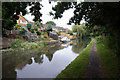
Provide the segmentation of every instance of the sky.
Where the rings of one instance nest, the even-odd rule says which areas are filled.
[[[49,12],[52,11],[52,5],[53,7],[58,3],[56,2],[51,2],[51,4],[49,4],[48,0],[42,0],[42,2],[40,2],[43,6],[40,11],[42,13],[42,17],[41,17],[43,25],[44,24],[48,21],[53,21],[57,24],[56,25],[64,28],[68,28],[68,29],[72,30],[72,25],[74,24],[70,25],[67,25],[67,23],[68,23],[70,18],[74,15],[73,11],[75,10],[73,9],[66,10],[63,14],[63,17],[58,19],[53,19],[53,16],[51,16],[50,17]],[[33,22],[34,15],[33,17],[30,12],[28,15],[27,13],[24,17],[29,21]],[[29,11],[30,6],[27,7],[28,13]],[[84,22],[83,20],[82,22]]]

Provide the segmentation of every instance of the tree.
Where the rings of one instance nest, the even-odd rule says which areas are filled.
[[[34,3],[33,1],[32,6],[30,9],[30,13],[33,13],[31,14],[35,16],[33,20],[34,21],[36,22],[37,21],[41,22],[42,20],[40,18],[42,15],[40,11],[41,9],[42,6],[43,8],[42,4],[38,3],[40,2],[36,2]]]
[[[68,34],[73,35],[73,31],[72,30],[68,30]]]
[[[31,14],[35,16],[34,21],[38,21],[37,20],[41,21],[40,18],[40,16],[42,16],[40,12],[39,12],[41,8],[40,7],[42,6],[38,6],[41,4],[37,2],[3,2],[2,5],[2,28],[8,29],[11,30],[17,22],[15,21],[18,20],[19,17],[17,15],[21,14],[20,13],[24,16],[26,14],[27,14],[26,6],[27,7],[28,6],[32,6],[30,10],[30,13],[33,13]]]
[[[33,26],[37,26],[37,27],[41,28],[41,27],[43,24],[41,22],[37,21],[35,22],[34,22]]]
[[[14,27],[15,30],[20,30],[18,29],[22,28],[22,26],[18,24],[17,23]]]
[[[19,2],[3,2],[2,5],[2,27],[8,29],[12,29],[13,27],[16,23],[16,20],[20,17],[16,16],[20,14],[21,11],[22,15],[25,15],[27,13],[26,8],[29,3],[23,2],[25,3]],[[9,13],[9,14],[8,15],[8,13]]]
[[[120,15],[120,2],[114,3],[103,3],[105,2],[101,3],[103,2],[99,3],[95,2],[90,3],[84,2],[86,3],[73,4],[69,2],[59,2],[54,8],[53,6],[53,10],[56,12],[52,14],[55,14],[53,15],[55,19],[60,18],[64,11],[70,8],[74,7],[75,8],[74,12],[74,16],[69,20],[69,24],[73,23],[78,24],[80,24],[80,21],[84,18],[86,22],[87,28],[88,26],[90,30],[90,27],[92,30],[95,25],[96,25],[100,27],[101,28],[103,28],[103,30],[106,30],[106,33],[111,35],[115,35],[119,33],[120,31],[119,29],[118,31],[119,25],[120,17],[119,13]],[[60,7],[63,7],[61,10]],[[71,5],[72,7],[70,7]],[[57,14],[58,13],[60,14]],[[116,16],[113,16],[114,15]]]
[[[79,25],[74,25],[72,26],[73,32],[77,32],[77,38],[80,39],[82,38],[84,34],[84,30],[83,26]]]
[[[56,6],[52,8],[52,9],[56,12],[51,14],[53,15],[55,19],[61,18],[64,11],[69,9],[70,8],[74,7],[75,8],[74,12],[74,16],[70,18],[69,23],[69,24],[73,23],[76,24],[80,24],[80,22],[83,18],[86,22],[86,25],[88,30],[90,30],[90,32],[93,32],[98,34],[99,35],[104,32],[104,34],[110,38],[109,40],[111,40],[111,37],[114,41],[114,44],[112,44],[112,46],[116,44],[117,46],[113,48],[117,49],[113,51],[116,51],[118,56],[120,56],[119,52],[120,52],[120,42],[120,38],[118,34],[120,34],[120,30],[119,28],[120,22],[119,24],[120,18],[120,2],[111,3],[107,2],[108,3],[104,2],[91,2],[93,3],[86,2],[82,3],[84,2],[78,4],[74,3],[75,4],[68,2],[58,2]],[[63,7],[62,8],[62,9],[59,8]],[[118,44],[119,44],[118,46],[117,43]],[[98,27],[95,27],[96,26]]]
[[[55,25],[57,24],[52,21],[47,21],[49,22],[46,22],[46,24],[51,25],[57,26]]]
[[[52,29],[51,25],[48,25],[48,28],[47,26],[45,30],[47,31],[49,37],[50,31],[52,31]]]

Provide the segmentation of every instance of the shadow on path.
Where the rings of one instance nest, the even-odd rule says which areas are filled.
[[[95,41],[93,38],[93,42],[89,56],[88,63],[85,74],[84,78],[102,78],[103,76],[103,69],[101,64],[100,61],[97,51],[97,49],[95,45]]]

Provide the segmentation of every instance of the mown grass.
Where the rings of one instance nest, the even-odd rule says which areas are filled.
[[[99,42],[99,40],[95,39],[96,45],[98,52],[98,54],[99,56],[104,69],[104,78],[118,78],[118,74],[119,76],[118,71],[118,59],[116,55],[114,54],[112,50],[107,47],[106,48],[106,44],[105,46],[103,42]]]
[[[68,78],[83,78],[87,64],[88,64],[88,60],[89,54],[93,41],[92,39],[91,41],[87,47],[82,51],[84,52],[81,52],[79,56],[66,67],[59,75],[58,74],[55,80],[57,80],[59,77],[59,79]]]

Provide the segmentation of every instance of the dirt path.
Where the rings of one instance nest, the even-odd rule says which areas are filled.
[[[97,51],[97,49],[95,45],[95,41],[93,38],[93,44],[91,48],[91,50],[89,56],[88,64],[86,69],[85,76],[83,77],[88,78],[102,78],[103,74],[103,69],[101,65]]]

